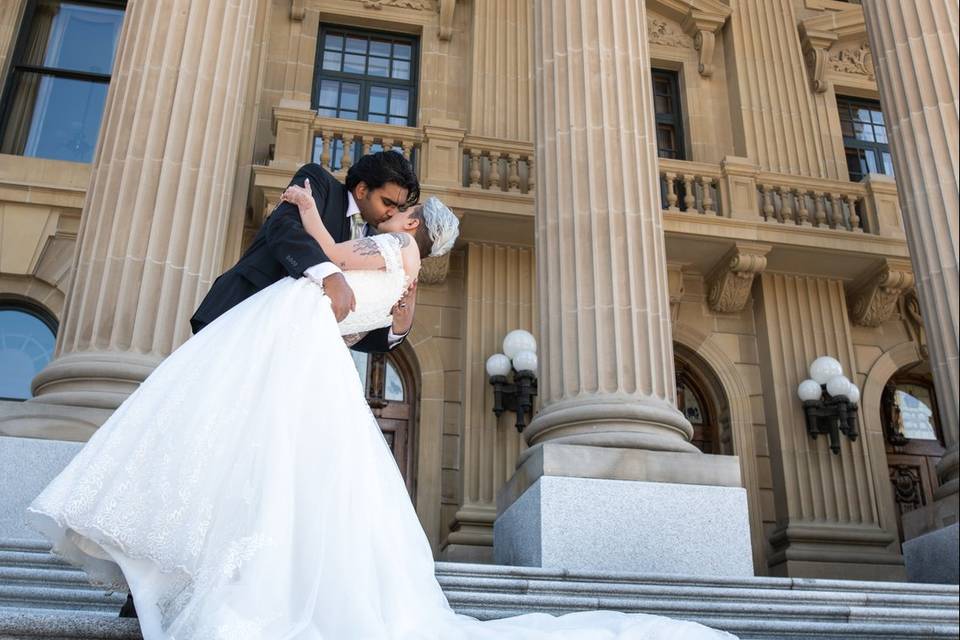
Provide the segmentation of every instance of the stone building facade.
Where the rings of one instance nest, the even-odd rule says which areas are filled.
[[[754,572],[758,575],[894,579],[906,577],[901,543],[957,522],[957,11],[946,0],[918,0],[912,13],[895,1],[862,5],[838,0],[613,0],[607,3],[525,0],[184,0],[78,2],[74,17],[52,0],[4,0],[0,13],[0,75],[4,80],[0,128],[0,327],[10,388],[32,379],[28,392],[0,391],[0,436],[84,442],[160,360],[190,336],[187,319],[216,276],[235,261],[299,165],[314,160],[340,176],[361,153],[393,146],[415,161],[425,194],[438,195],[462,217],[462,235],[450,257],[427,265],[419,291],[415,326],[404,346],[386,357],[356,356],[372,405],[391,444],[437,558],[492,562],[498,499],[543,443],[681,456],[673,483],[716,484],[703,469],[730,464],[745,493]],[[832,355],[861,390],[857,440],[841,437],[839,454],[809,435],[797,389],[814,358]],[[521,435],[509,412],[497,418],[484,364],[509,330],[537,333],[541,349],[539,412]],[[106,69],[77,69],[54,49],[84,36],[114,38]],[[56,125],[57,83],[79,82],[93,120]],[[39,345],[14,369],[14,353],[28,353],[24,334]]]

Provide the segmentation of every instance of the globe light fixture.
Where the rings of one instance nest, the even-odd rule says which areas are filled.
[[[514,411],[516,415],[516,428],[521,433],[526,426],[528,413],[532,412],[533,400],[537,394],[537,376],[538,358],[536,352],[536,340],[532,334],[523,330],[514,330],[507,334],[503,342],[503,352],[492,355],[486,360],[486,371],[494,391],[494,402],[493,411],[499,417],[505,411]],[[512,380],[508,377],[513,371]]]
[[[831,451],[839,456],[840,450],[840,433],[846,435],[852,442],[858,438],[857,423],[858,406],[861,390],[844,375],[841,362],[829,356],[822,356],[815,359],[809,367],[810,378],[800,383],[797,390],[797,395],[803,404],[808,434],[815,439],[820,435],[827,435]]]

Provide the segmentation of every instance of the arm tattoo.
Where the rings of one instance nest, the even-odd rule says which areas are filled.
[[[371,238],[361,238],[354,241],[354,253],[364,256],[370,256],[379,255],[380,253],[377,243]]]
[[[410,244],[411,238],[410,234],[404,233],[395,233],[390,234],[397,239],[399,243],[401,248],[405,248]]]

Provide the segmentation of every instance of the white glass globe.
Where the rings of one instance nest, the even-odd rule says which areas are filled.
[[[503,343],[503,352],[507,357],[512,358],[522,351],[530,351],[535,353],[537,349],[536,339],[530,332],[523,330],[515,330],[508,333],[505,337]]]
[[[486,362],[486,371],[489,376],[505,376],[511,371],[511,361],[506,355],[498,353],[489,357]]]
[[[849,379],[842,375],[836,375],[827,382],[827,391],[829,395],[835,397],[844,396],[849,397],[850,391],[852,384]]]
[[[855,384],[851,383],[849,391],[847,395],[849,401],[853,404],[859,404],[860,396],[860,392],[859,387]]]
[[[514,356],[512,360],[514,370],[519,371],[535,372],[537,370],[538,360],[536,353],[532,351],[521,351]]]
[[[820,384],[827,384],[832,377],[843,375],[842,364],[836,359],[829,356],[823,356],[814,360],[809,368],[809,374],[812,379]]]
[[[814,380],[808,379],[800,383],[797,391],[799,398],[803,401],[812,401],[819,400],[822,395],[822,390],[821,385]]]

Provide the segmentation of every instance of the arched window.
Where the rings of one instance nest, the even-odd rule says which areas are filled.
[[[677,406],[691,424],[694,432],[690,442],[706,454],[730,455],[734,453],[730,423],[729,406],[721,384],[706,361],[692,350],[679,343],[674,343]]]
[[[412,368],[400,354],[393,352],[386,354],[369,354],[351,351],[358,372],[363,383],[368,404],[377,419],[384,437],[394,456],[411,496],[415,496],[415,458],[414,453],[415,439],[414,434],[416,398]]]
[[[38,305],[27,301],[0,299],[0,399],[11,400],[25,400],[31,397],[31,381],[52,358],[55,344],[57,325],[51,314]]]

